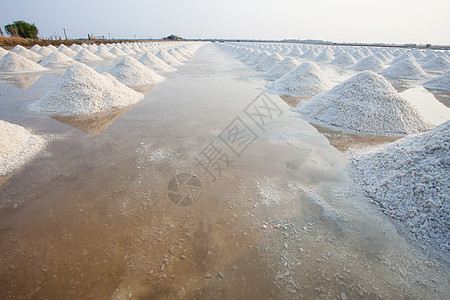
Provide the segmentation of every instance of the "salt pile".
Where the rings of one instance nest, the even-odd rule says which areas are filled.
[[[41,47],[37,53],[43,57],[47,57],[49,55],[56,50],[51,50],[50,48],[46,47]]]
[[[110,72],[118,81],[128,86],[133,87],[137,87],[147,85],[152,85],[164,81],[166,78],[157,74],[149,68],[133,58],[128,56],[119,61],[116,65]]]
[[[330,62],[330,64],[342,66],[352,65],[356,63],[357,62],[355,58],[353,56],[346,52],[344,52],[336,57],[333,61]]]
[[[249,61],[248,62],[247,64],[253,66],[254,66],[261,62],[262,61],[266,58],[270,56],[270,53],[266,51],[262,51],[255,57]]]
[[[46,69],[38,64],[19,55],[14,52],[11,51],[0,59],[0,73],[15,73],[36,72],[45,71]]]
[[[367,57],[358,62],[352,66],[350,68],[357,71],[372,71],[377,72],[382,70],[386,67],[385,66],[381,60],[377,57],[373,55],[371,55]]]
[[[387,80],[381,76],[372,72],[368,71],[356,75],[345,81],[339,84],[329,91],[320,94],[299,105],[296,110],[309,118],[317,120],[326,124],[344,129],[361,133],[380,135],[391,134],[399,135],[408,134],[413,134],[429,130],[432,126],[405,100],[400,97],[397,92]]]
[[[324,49],[315,59],[317,61],[331,61],[335,59],[332,52],[328,49]]]
[[[76,115],[82,115],[98,113],[126,107],[140,102],[145,96],[129,88],[118,81],[111,74],[100,74],[84,64],[75,62],[65,73],[57,83],[55,87],[51,90],[41,99],[29,105],[27,109],[30,113],[67,116]]]
[[[446,71],[450,69],[450,62],[446,59],[442,57],[439,56],[423,64],[422,67],[424,70],[431,71]]]
[[[34,52],[27,49],[20,45],[16,45],[11,51],[25,58],[34,62],[37,62],[41,60],[42,58],[42,56]]]
[[[289,53],[289,56],[296,57],[300,57],[304,54],[303,51],[299,49],[300,48],[294,46],[293,50],[287,53]]]
[[[280,78],[297,67],[298,67],[300,63],[294,58],[292,57],[287,57],[281,61],[274,66],[266,72],[263,76],[268,80],[276,80]]]
[[[402,54],[402,55],[397,57],[393,60],[391,61],[391,65],[395,64],[401,61],[401,60],[408,59],[408,58],[414,61],[415,61],[415,58],[409,53],[405,53],[407,54]]]
[[[117,56],[125,56],[128,54],[126,53],[121,50],[116,46],[114,46],[109,52],[114,55]]]
[[[413,60],[409,58],[406,58],[387,68],[380,72],[380,74],[387,78],[394,79],[411,79],[411,80],[424,78],[428,77],[428,76],[418,63]]]
[[[36,53],[38,53],[38,52],[41,48],[42,47],[37,44],[36,44],[29,50],[32,51]]]
[[[55,66],[59,65],[60,66],[64,66],[72,64],[74,61],[73,59],[58,51],[54,51],[46,58],[40,63],[40,65],[45,66]]]
[[[121,49],[124,52],[128,55],[134,55],[137,53],[135,52],[130,48],[126,45],[123,45]]]
[[[353,172],[356,180],[362,187],[370,199],[387,215],[398,221],[400,226],[406,231],[413,240],[439,251],[448,256],[450,249],[449,240],[450,190],[449,186],[450,178],[450,121],[447,122],[425,133],[401,139],[389,145],[355,157],[351,160],[349,165]]]
[[[181,62],[185,61],[188,59],[184,57],[178,52],[173,49],[169,49],[167,52],[171,55],[176,59]]]
[[[42,137],[33,134],[23,127],[0,120],[0,177],[12,172],[15,169],[21,166],[32,158],[44,148],[46,144],[46,140]]]
[[[432,53],[428,55],[422,59],[418,61],[421,64],[423,64],[439,56],[434,53]]]
[[[431,79],[424,83],[423,86],[427,88],[441,90],[450,91],[450,71],[449,71],[437,77]]]
[[[312,59],[316,57],[317,55],[317,53],[312,49],[310,49],[306,51],[301,57],[302,58],[308,59]]]
[[[183,64],[168,53],[168,52],[164,50],[161,50],[157,52],[156,56],[172,67],[181,65]]]
[[[282,94],[301,97],[310,97],[327,90],[333,86],[327,75],[323,72],[317,64],[309,62],[305,62],[279,79],[268,85],[267,86],[269,89]]]
[[[1,47],[0,48],[0,58],[1,58],[9,52]]]
[[[160,73],[176,71],[176,69],[172,67],[167,64],[162,60],[154,55],[150,53],[145,53],[139,58],[139,62],[150,68],[156,72],[162,72]]]
[[[82,62],[93,62],[100,61],[103,59],[98,56],[94,54],[90,51],[86,49],[82,49],[74,58],[76,60]]]
[[[113,54],[105,47],[99,47],[99,49],[93,54],[103,59],[112,59],[117,58],[117,56]]]
[[[58,47],[58,51],[64,54],[69,57],[74,58],[77,54],[78,53],[72,50],[63,44]]]
[[[255,70],[260,71],[267,71],[279,62],[283,60],[283,59],[279,54],[275,53],[274,53],[264,59],[255,66]]]

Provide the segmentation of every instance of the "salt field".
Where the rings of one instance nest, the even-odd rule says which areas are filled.
[[[424,50],[392,47],[341,46],[297,43],[161,41],[59,46],[0,48],[0,286],[0,299],[449,299],[450,292],[449,278],[450,172],[450,53],[445,50]]]

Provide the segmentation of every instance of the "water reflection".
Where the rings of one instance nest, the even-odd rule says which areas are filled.
[[[280,95],[279,97],[288,105],[291,107],[295,107],[301,102],[303,102],[309,99],[311,97],[297,97],[286,95]]]
[[[157,85],[141,85],[143,86],[139,86],[131,87],[131,88],[136,91],[144,94],[145,95],[152,91],[156,86]]]
[[[41,73],[25,73],[21,74],[16,74],[0,75],[0,79],[17,87],[25,90],[29,88],[33,83],[41,77]]]
[[[135,107],[133,106],[121,109],[110,112],[84,116],[85,115],[77,116],[52,116],[52,118],[62,123],[69,125],[86,133],[92,136],[96,136],[102,134],[114,121],[122,116],[126,112]]]

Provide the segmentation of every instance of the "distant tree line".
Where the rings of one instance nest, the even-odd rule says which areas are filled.
[[[32,24],[26,22],[22,20],[18,21],[15,21],[11,24],[5,25],[5,31],[12,37],[14,36],[17,37],[35,39],[37,39],[39,31],[38,30],[34,23]]]

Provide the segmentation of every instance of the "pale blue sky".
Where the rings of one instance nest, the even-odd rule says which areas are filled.
[[[20,19],[35,23],[43,36],[49,36],[54,32],[63,36],[62,28],[66,28],[69,38],[86,37],[88,33],[107,36],[109,32],[113,38],[133,38],[134,34],[139,38],[160,38],[173,33],[188,38],[289,39],[287,38],[314,39],[353,42],[417,43],[450,44],[450,0],[376,0],[372,1],[358,0],[316,0],[306,1],[284,0],[271,1],[265,0],[232,0],[224,1],[202,0],[168,0],[164,1],[122,0],[89,0],[56,1],[52,0],[17,0],[15,1],[3,1],[0,5],[0,26],[4,25]]]

